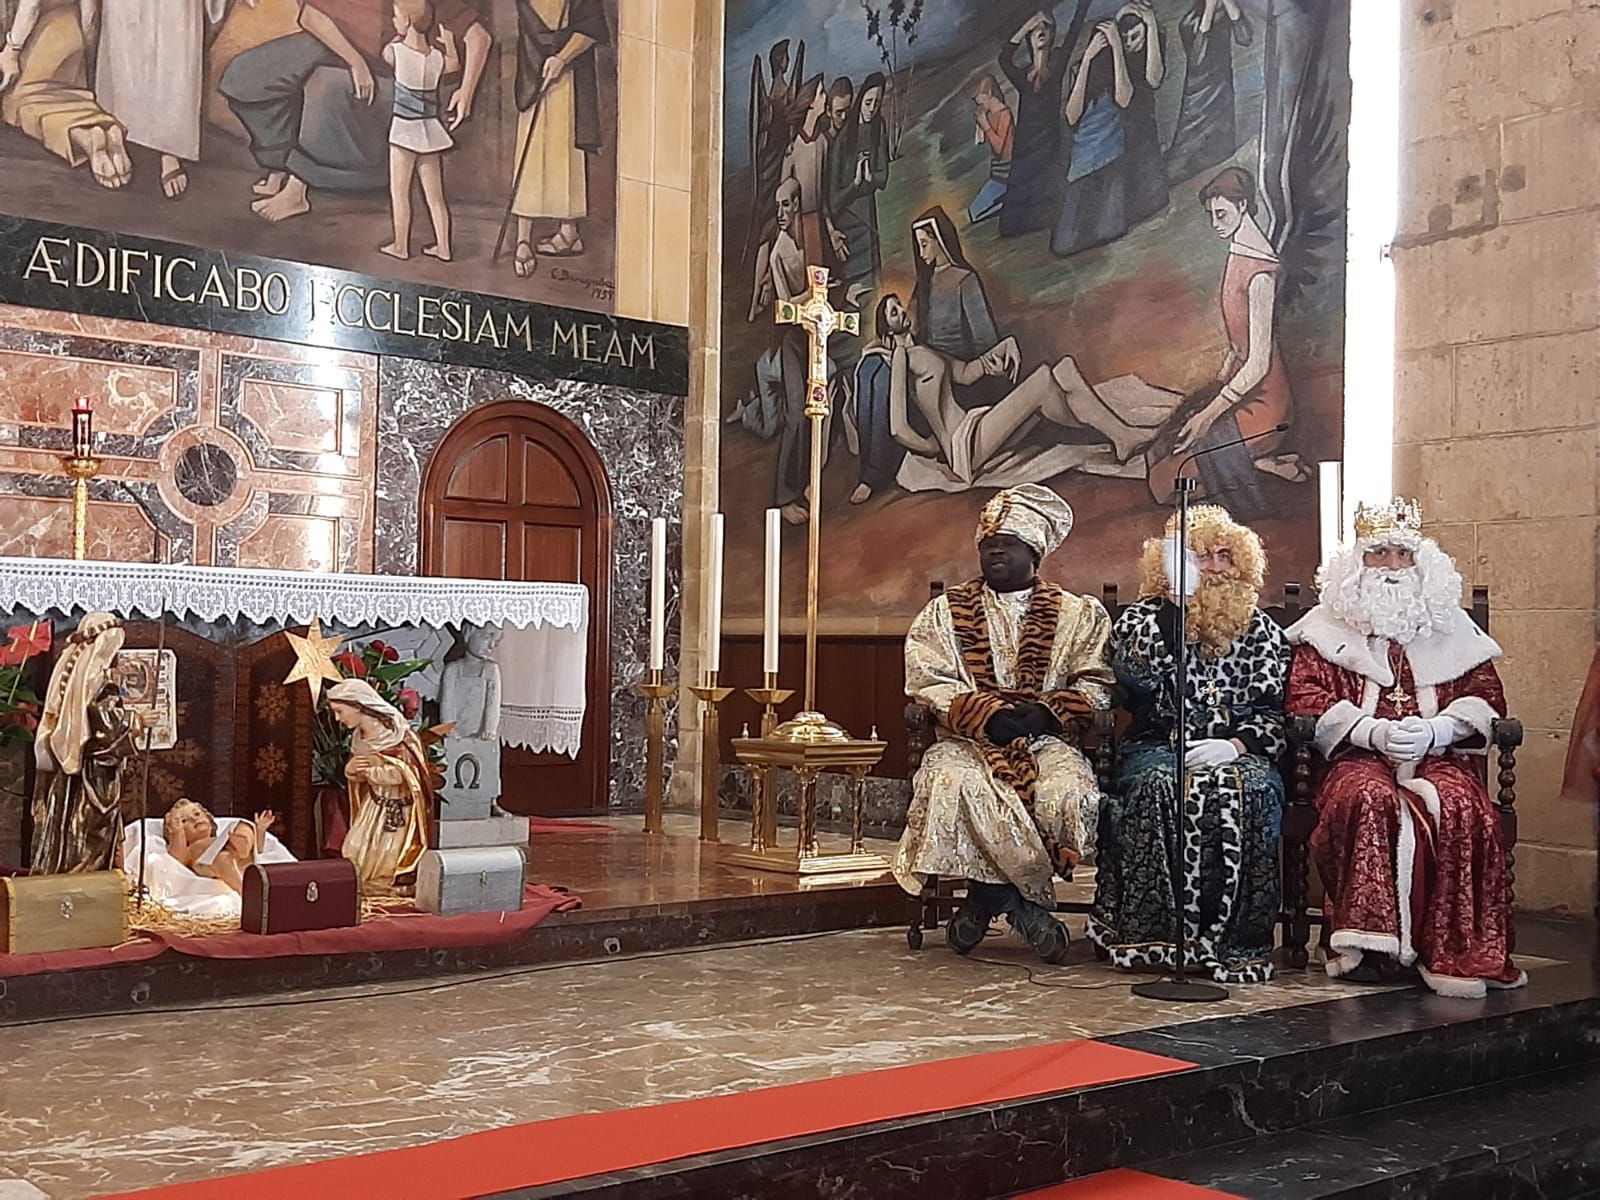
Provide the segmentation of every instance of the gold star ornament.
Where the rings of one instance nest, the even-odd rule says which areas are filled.
[[[318,619],[311,622],[305,637],[286,630],[284,634],[294,650],[296,658],[294,666],[284,681],[286,686],[303,680],[307,681],[314,707],[319,701],[323,682],[340,683],[344,678],[332,659],[339,650],[343,639],[339,637],[324,637]]]

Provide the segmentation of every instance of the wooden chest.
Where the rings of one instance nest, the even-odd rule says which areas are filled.
[[[353,926],[360,923],[360,891],[355,865],[348,860],[339,858],[311,861],[252,864],[244,873],[241,898],[241,928],[248,933],[269,934],[312,931]]]
[[[423,911],[445,915],[455,915],[474,912],[519,911],[522,905],[526,866],[525,850],[515,846],[429,850],[423,856],[418,869],[416,904]]]
[[[117,946],[127,939],[124,874],[114,870],[88,873],[7,877],[0,881],[0,952],[15,955]]]

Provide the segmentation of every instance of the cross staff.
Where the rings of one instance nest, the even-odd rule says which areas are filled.
[[[827,348],[829,338],[836,333],[859,334],[859,313],[834,309],[828,298],[829,272],[826,267],[808,265],[809,293],[803,301],[779,300],[776,310],[776,323],[800,326],[807,334],[809,346],[805,415],[810,423],[810,486],[808,496],[809,535],[806,644],[806,672],[803,713],[815,714],[815,681],[820,541],[820,507],[824,430],[824,421],[832,412],[828,397],[829,362]]]

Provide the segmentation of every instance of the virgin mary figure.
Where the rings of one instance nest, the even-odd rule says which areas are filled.
[[[355,865],[364,895],[407,894],[414,886],[417,867],[427,846],[434,796],[432,770],[420,740],[403,715],[362,679],[348,679],[332,687],[327,693],[330,713],[353,734],[352,754],[345,769],[350,801],[351,823],[341,853]]]
[[[32,871],[43,874],[101,871],[120,866],[123,818],[121,810],[122,774],[126,760],[134,754],[141,721],[126,709],[110,670],[126,636],[120,620],[107,613],[91,613],[83,619],[53,668],[35,739],[35,759],[38,772],[33,804]]]

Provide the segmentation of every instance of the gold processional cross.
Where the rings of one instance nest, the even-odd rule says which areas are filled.
[[[806,672],[803,711],[796,721],[815,715],[815,679],[820,539],[820,506],[824,424],[831,411],[828,395],[829,362],[827,353],[828,339],[835,333],[859,334],[859,313],[835,309],[828,300],[829,272],[826,267],[808,266],[809,294],[802,300],[779,300],[776,309],[776,323],[798,325],[807,332],[809,347],[805,414],[810,424],[810,484],[808,492],[809,542],[807,608]]]

